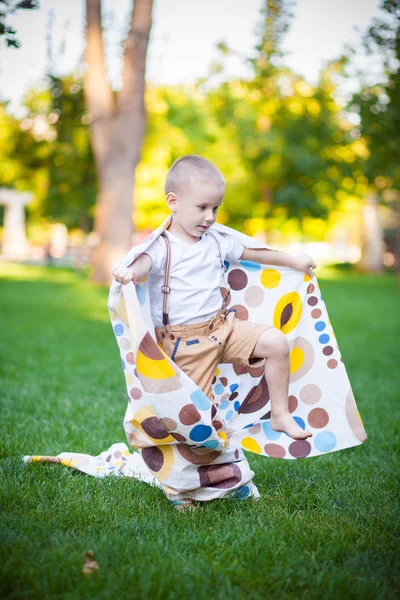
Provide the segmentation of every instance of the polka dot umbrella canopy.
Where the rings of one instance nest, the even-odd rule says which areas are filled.
[[[108,305],[111,322],[120,353],[127,391],[128,403],[123,424],[129,446],[138,452],[131,453],[125,443],[116,443],[96,457],[69,452],[53,456],[24,456],[24,462],[39,461],[59,462],[97,477],[112,475],[136,478],[160,487],[169,499],[190,498],[203,501],[235,494],[259,496],[244,449],[269,458],[297,459],[316,456],[356,446],[364,442],[367,438],[317,279],[289,267],[278,267],[247,261],[225,262],[227,282],[231,292],[228,308],[234,308],[238,318],[272,325],[286,334],[290,348],[289,410],[300,427],[310,429],[314,435],[306,440],[294,440],[286,434],[274,431],[270,425],[270,396],[263,366],[245,367],[238,364],[219,364],[213,382],[214,406],[202,391],[158,346],[151,316],[148,281],[145,276],[136,286],[120,284],[114,280],[110,289]],[[169,217],[119,262],[126,266],[147,249],[171,222]],[[272,248],[234,229],[216,223],[209,229],[229,234],[248,248]],[[221,279],[221,296],[229,293]]]

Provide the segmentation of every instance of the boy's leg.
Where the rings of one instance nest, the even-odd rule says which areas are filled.
[[[284,432],[294,439],[305,439],[311,436],[311,432],[302,429],[291,416],[288,407],[288,391],[290,372],[290,349],[285,334],[271,325],[253,323],[235,318],[231,333],[226,340],[224,351],[221,357],[221,362],[230,363],[238,362],[247,367],[264,366],[265,377],[268,387],[271,405],[271,413],[270,424],[272,429]]]

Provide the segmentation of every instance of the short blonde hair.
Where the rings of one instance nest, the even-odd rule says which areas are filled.
[[[187,190],[191,182],[196,182],[200,183],[207,180],[212,180],[221,185],[225,186],[226,182],[221,172],[210,161],[199,155],[189,154],[176,159],[170,168],[167,174],[164,189],[166,195],[170,192],[176,193]]]

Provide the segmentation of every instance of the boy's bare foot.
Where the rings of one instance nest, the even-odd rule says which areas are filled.
[[[304,430],[300,427],[289,413],[284,415],[276,416],[271,415],[270,421],[270,425],[273,430],[286,433],[287,434],[294,439],[300,440],[305,439],[313,435],[310,431]]]

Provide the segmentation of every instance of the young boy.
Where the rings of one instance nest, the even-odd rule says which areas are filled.
[[[290,349],[285,334],[274,326],[240,320],[233,311],[227,311],[220,290],[221,268],[219,250],[223,259],[238,259],[271,265],[291,267],[313,276],[314,260],[308,255],[291,256],[281,251],[246,248],[227,234],[209,230],[216,220],[217,212],[224,196],[225,180],[219,170],[208,160],[198,155],[187,155],[175,160],[168,173],[165,184],[166,203],[172,212],[171,224],[165,232],[171,249],[171,265],[167,261],[165,241],[160,237],[128,267],[118,267],[112,271],[117,282],[125,284],[139,280],[148,274],[152,317],[158,342],[166,353],[203,391],[213,401],[212,386],[215,370],[219,363],[233,363],[237,361],[249,366],[265,364],[265,375],[271,399],[270,427],[276,431],[283,432],[296,440],[302,440],[313,435],[310,431],[302,429],[290,415],[288,407],[288,390],[290,370]],[[170,269],[170,290],[164,290],[170,297],[170,312],[165,323],[161,289],[166,268]]]

